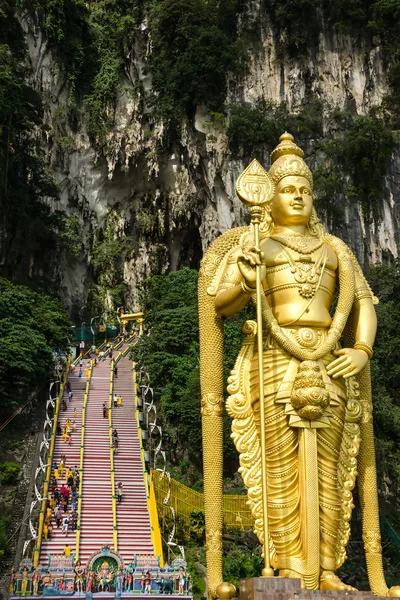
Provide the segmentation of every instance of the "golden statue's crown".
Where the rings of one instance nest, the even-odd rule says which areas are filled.
[[[275,148],[271,154],[272,165],[268,173],[273,182],[276,184],[284,177],[294,175],[305,177],[313,188],[313,178],[310,170],[303,159],[304,154],[303,150],[294,143],[294,138],[290,133],[286,132],[280,136],[280,144]]]

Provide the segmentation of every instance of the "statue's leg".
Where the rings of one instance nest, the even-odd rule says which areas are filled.
[[[298,432],[289,427],[284,405],[275,403],[276,392],[265,394],[265,423],[269,529],[276,551],[277,556],[274,567],[280,571],[280,575],[286,577],[302,577],[301,565],[303,554],[299,505],[298,470]],[[282,381],[290,361],[290,357],[278,350],[274,349],[264,353],[264,385],[266,391],[274,387]],[[257,369],[257,363],[255,358],[250,372],[252,402],[256,426],[259,431],[259,411]]]
[[[338,394],[339,404],[331,407],[330,427],[318,430],[318,463],[320,510],[320,562],[321,566],[320,589],[329,590],[353,590],[354,588],[343,583],[335,574],[336,563],[335,550],[337,538],[339,531],[341,504],[337,478],[339,457],[344,425],[346,398],[345,400],[345,386],[343,381],[335,381],[335,388]]]

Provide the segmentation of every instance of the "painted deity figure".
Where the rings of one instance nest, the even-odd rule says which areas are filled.
[[[74,569],[75,577],[75,582],[76,590],[78,593],[82,593],[83,591],[85,568],[82,566],[81,561],[78,560],[75,565]]]
[[[110,571],[108,562],[104,561],[102,564],[100,569],[97,575],[98,585],[98,589],[103,592],[110,589],[110,584],[113,578],[113,574]]]
[[[38,595],[38,590],[40,578],[40,574],[38,569],[34,569],[32,575],[33,595]]]
[[[119,567],[115,577],[115,588],[116,594],[121,594],[123,585],[123,574],[121,568]]]
[[[22,569],[21,586],[21,594],[22,596],[26,596],[29,579],[28,574],[28,569],[25,564]]]
[[[260,270],[262,283],[261,306],[263,332],[262,361],[264,397],[260,399],[259,360],[257,349],[257,324],[250,320],[243,326],[244,342],[229,380],[227,410],[232,418],[232,436],[240,455],[240,467],[260,542],[264,544],[263,503],[267,504],[269,538],[268,544],[271,566],[283,577],[298,577],[305,589],[352,590],[335,573],[346,558],[346,546],[349,539],[353,489],[358,469],[363,517],[363,532],[371,590],[382,595],[397,595],[398,589],[388,590],[383,577],[379,531],[369,369],[377,325],[374,306],[377,302],[352,252],[341,240],[325,232],[314,211],[313,176],[291,134],[285,133],[271,156],[272,165],[268,173],[255,160],[243,174],[240,185],[248,197],[260,197],[264,184],[272,191],[259,212],[259,247],[254,242],[254,225],[229,231],[216,240],[203,259],[199,279],[200,346],[208,580],[211,596],[217,595],[216,588],[221,581],[221,533],[222,513],[214,509],[221,498],[222,471],[215,472],[221,462],[223,385],[222,364],[223,321],[241,310],[251,299],[256,303],[256,268]],[[265,456],[261,456],[260,403],[263,403]],[[267,499],[262,498],[262,462],[266,470]],[[334,307],[335,292],[339,297]]]
[[[93,569],[90,569],[87,575],[87,579],[86,592],[88,593],[92,593],[93,591],[94,578],[94,574]]]
[[[179,594],[183,594],[185,590],[186,580],[186,574],[183,568],[184,567],[180,567],[178,577],[178,592]]]
[[[133,562],[129,563],[126,569],[125,579],[124,592],[130,592],[132,591],[133,577],[134,570],[135,568]]]

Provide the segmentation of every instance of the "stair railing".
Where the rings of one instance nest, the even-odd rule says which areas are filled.
[[[76,543],[75,560],[77,561],[79,558],[80,549],[81,527],[82,494],[83,488],[83,472],[84,450],[85,425],[86,423],[86,410],[93,367],[93,361],[90,360],[89,375],[86,382],[86,386],[83,403],[82,412],[82,425],[81,434],[80,457],[80,465],[79,470],[80,478],[78,494],[78,515],[76,533]]]
[[[43,532],[44,518],[47,506],[49,487],[53,462],[53,457],[59,411],[65,385],[67,380],[70,363],[69,359],[66,366],[65,373],[61,382],[58,396],[57,396],[53,419],[49,451],[47,461],[45,479],[43,487],[42,503],[39,515],[39,520],[37,542],[34,551],[33,561],[34,567],[37,567],[39,563],[40,551]]]
[[[144,482],[145,486],[147,503],[147,507],[150,519],[151,537],[154,550],[154,555],[159,558],[160,567],[164,568],[164,562],[161,533],[159,525],[158,513],[154,490],[153,483],[151,475],[148,474],[145,461],[145,451],[143,446],[142,431],[139,417],[138,394],[136,363],[132,362],[134,396],[135,414],[139,436],[140,450],[140,456],[142,464]]]

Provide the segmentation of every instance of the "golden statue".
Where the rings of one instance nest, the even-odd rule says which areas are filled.
[[[354,590],[338,578],[336,571],[345,561],[353,505],[352,492],[357,474],[362,513],[363,535],[370,586],[375,595],[399,595],[399,588],[387,589],[382,566],[372,416],[369,360],[372,356],[377,324],[374,306],[377,302],[353,253],[341,240],[325,232],[315,213],[312,175],[291,135],[285,132],[271,155],[272,165],[268,174],[256,160],[239,176],[237,194],[250,208],[252,225],[227,231],[213,243],[203,258],[199,278],[200,357],[201,376],[207,567],[209,593],[211,597],[230,597],[226,583],[217,590],[222,581],[222,425],[223,403],[223,320],[239,312],[251,298],[257,307],[257,321],[245,322],[243,344],[228,382],[227,410],[232,419],[232,436],[240,456],[240,471],[248,491],[248,500],[255,522],[255,531],[264,549],[264,569],[262,575],[299,578],[305,589]]]

